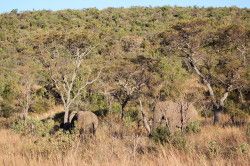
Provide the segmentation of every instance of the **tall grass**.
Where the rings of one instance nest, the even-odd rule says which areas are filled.
[[[40,137],[32,135],[25,135],[17,134],[10,130],[4,129],[0,129],[0,165],[15,165],[19,166],[26,165],[64,165],[68,166],[87,165],[174,165],[248,165],[250,160],[249,149],[249,142],[248,142],[245,128],[227,127],[223,128],[215,126],[203,126],[200,133],[192,133],[185,136],[187,142],[186,146],[181,149],[172,144],[160,145],[142,135],[136,135],[133,127],[125,127],[120,122],[112,121],[110,126],[107,122],[102,122],[101,126],[97,132],[97,136],[86,141],[82,141],[76,136],[73,138],[68,138],[69,135],[61,133],[51,136]]]

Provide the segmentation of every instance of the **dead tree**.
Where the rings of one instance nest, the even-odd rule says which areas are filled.
[[[52,65],[50,66],[50,70],[51,78],[57,90],[60,95],[63,105],[65,114],[64,115],[64,124],[67,124],[69,122],[69,118],[70,108],[76,101],[79,96],[81,96],[84,91],[88,85],[92,84],[96,81],[97,81],[100,75],[101,71],[101,69],[98,74],[94,79],[90,80],[91,75],[92,73],[90,69],[89,68],[88,74],[82,76],[80,71],[82,67],[82,64],[84,60],[91,52],[93,48],[90,48],[85,51],[86,52],[80,53],[79,49],[77,49],[76,54],[67,59],[57,56],[58,57],[52,60]]]

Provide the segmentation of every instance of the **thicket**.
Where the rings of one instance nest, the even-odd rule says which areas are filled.
[[[96,9],[49,11],[44,10],[40,11],[20,12],[14,11],[0,15],[0,116],[8,117],[16,112],[21,113],[25,108],[30,112],[36,112],[40,113],[48,111],[53,105],[62,103],[59,94],[49,75],[49,62],[59,53],[63,55],[75,54],[77,49],[83,51],[89,47],[95,47],[84,63],[83,67],[91,67],[95,75],[102,67],[102,73],[99,81],[88,87],[82,95],[76,106],[93,111],[105,110],[114,111],[121,111],[127,107],[132,108],[137,104],[135,100],[143,94],[150,106],[151,100],[161,97],[177,100],[185,93],[184,97],[195,102],[198,107],[206,111],[223,108],[223,112],[230,113],[234,122],[239,117],[245,117],[249,115],[249,40],[250,34],[249,23],[250,13],[249,9],[242,9],[234,7],[228,8],[193,8],[167,7],[145,8],[140,7],[98,10]],[[185,83],[194,76],[199,77],[201,86],[208,81],[213,89],[214,97],[205,90],[185,92]],[[130,85],[140,87],[138,80],[143,80],[147,87],[128,95],[120,82],[126,82]],[[219,100],[228,92],[228,100],[220,106]],[[200,77],[194,71],[194,62],[204,76]],[[109,96],[104,92],[110,92],[116,99],[110,104]],[[192,124],[187,131],[197,132],[196,124]],[[30,100],[25,100],[28,94]]]

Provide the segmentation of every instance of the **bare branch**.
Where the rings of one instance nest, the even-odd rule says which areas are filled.
[[[147,117],[146,116],[143,110],[142,102],[139,98],[140,106],[140,110],[141,112],[144,125],[144,126],[146,129],[149,135],[151,133],[151,129],[149,124],[148,123]]]

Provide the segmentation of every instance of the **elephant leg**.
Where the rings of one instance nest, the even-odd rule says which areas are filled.
[[[96,127],[94,123],[92,123],[93,133],[94,137],[96,134]]]
[[[79,132],[79,136],[81,140],[84,140],[85,138],[85,130],[82,128],[80,128]]]

